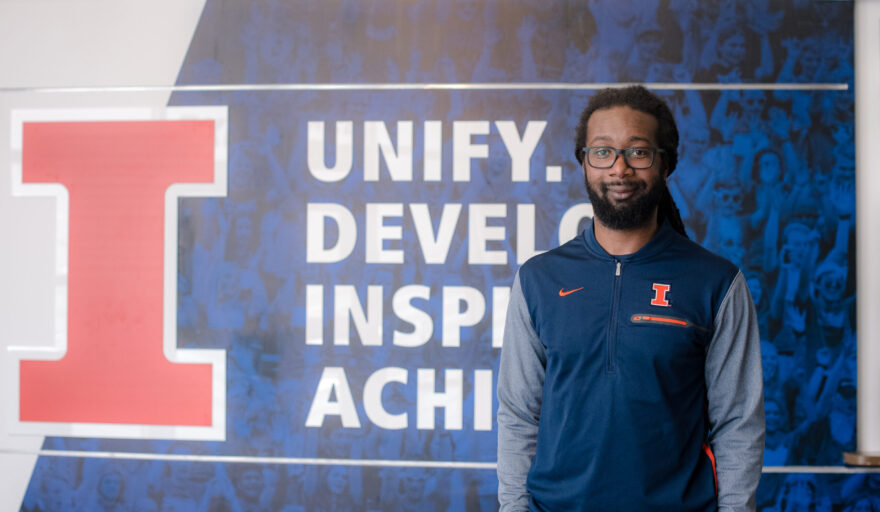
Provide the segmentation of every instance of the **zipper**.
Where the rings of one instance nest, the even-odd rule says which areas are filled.
[[[616,348],[617,318],[620,295],[621,265],[621,260],[616,260],[616,266],[613,283],[612,294],[611,310],[609,322],[606,349],[606,373],[616,373]]]
[[[631,323],[636,324],[652,324],[676,326],[686,328],[691,328],[695,329],[699,332],[710,332],[711,329],[704,327],[686,319],[668,316],[649,314],[633,314],[630,319]]]
[[[688,321],[682,319],[666,316],[642,314],[636,314],[631,317],[631,321],[634,323],[651,323],[667,325],[671,325],[683,327],[687,327],[691,325]]]

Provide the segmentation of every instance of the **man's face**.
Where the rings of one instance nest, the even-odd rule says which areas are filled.
[[[118,499],[122,488],[122,477],[114,471],[103,476],[100,482],[99,489],[99,493],[105,498],[112,501]]]
[[[779,360],[777,352],[774,346],[768,341],[761,341],[761,352],[763,364],[763,371],[765,380],[770,380],[774,378],[778,370]]]
[[[733,262],[739,266],[742,266],[745,255],[745,250],[743,242],[742,230],[737,229],[729,229],[722,233],[720,243],[719,254]]]
[[[790,476],[786,484],[788,488],[788,500],[794,504],[809,506],[813,500],[813,492],[814,485],[807,476],[795,474]]]
[[[258,500],[264,486],[264,482],[262,473],[256,469],[248,469],[241,474],[238,484],[238,492],[249,501],[253,501]]]
[[[796,267],[803,267],[807,262],[814,243],[815,236],[807,229],[800,228],[791,230],[785,245],[788,249],[791,261]]]
[[[338,495],[344,493],[348,479],[347,474],[343,468],[333,467],[328,474],[327,479],[328,490],[334,494]]]
[[[846,283],[846,276],[844,273],[832,271],[823,273],[817,280],[816,284],[821,297],[827,301],[838,301],[842,299],[844,294]]]
[[[747,277],[747,285],[752,296],[753,300],[755,304],[760,304],[763,293],[763,290],[761,282],[757,277]]]
[[[774,134],[780,137],[785,138],[790,136],[791,120],[787,112],[782,108],[774,106],[768,110],[768,116],[770,120],[771,129],[773,130]]]
[[[821,60],[820,56],[816,53],[818,49],[813,45],[808,45],[800,55],[799,62],[803,76],[810,78],[814,77],[819,67]]]
[[[686,143],[682,145],[684,150],[680,156],[694,162],[699,162],[709,145],[709,131],[702,127],[690,129]]]
[[[765,413],[767,430],[774,431],[780,430],[783,426],[784,417],[777,402],[773,401],[765,401]]]
[[[588,194],[596,217],[606,227],[617,230],[632,230],[646,225],[655,218],[657,207],[665,189],[666,174],[662,158],[658,153],[649,169],[633,169],[626,162],[623,155],[619,155],[612,167],[607,169],[594,168],[584,158],[583,165]],[[590,117],[587,126],[585,146],[608,146],[619,149],[637,146],[656,148],[657,121],[652,115],[624,106],[615,106],[595,111]]]
[[[403,483],[404,493],[411,502],[417,502],[423,497],[426,483],[426,476],[423,470],[413,469],[409,469],[406,473],[403,479]]]
[[[740,212],[742,204],[742,195],[737,186],[730,183],[717,182],[714,187],[714,203],[718,212],[725,215],[730,216],[736,215]]]
[[[719,49],[719,56],[722,63],[728,67],[739,65],[744,58],[746,49],[745,44],[745,37],[737,32],[723,41]]]
[[[662,35],[659,31],[648,31],[639,35],[637,39],[637,44],[640,52],[643,59],[650,61],[656,59],[663,42]]]
[[[762,155],[759,160],[759,177],[761,182],[771,184],[777,182],[781,174],[781,163],[778,156],[776,154],[767,152]]]
[[[742,93],[741,102],[745,115],[746,119],[753,119],[758,118],[763,111],[766,102],[766,98],[763,92],[759,91],[746,91]]]
[[[57,477],[49,477],[45,484],[45,491],[41,499],[43,507],[47,512],[62,512],[72,508],[72,502],[71,498],[72,490],[67,482]]]

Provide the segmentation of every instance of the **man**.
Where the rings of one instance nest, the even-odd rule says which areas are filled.
[[[677,164],[678,133],[672,114],[663,101],[642,87],[602,90],[590,100],[577,129],[576,154],[582,165],[595,219],[582,235],[558,248],[528,260],[518,272],[511,292],[498,383],[498,459],[499,499],[502,511],[754,511],[754,495],[761,472],[764,434],[760,345],[755,311],[744,278],[735,266],[688,240],[665,181]]]

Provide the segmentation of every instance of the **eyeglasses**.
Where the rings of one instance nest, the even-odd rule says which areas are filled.
[[[665,152],[663,149],[650,147],[632,147],[623,149],[619,149],[609,146],[593,146],[581,148],[580,153],[582,161],[586,156],[587,163],[592,167],[600,169],[607,169],[612,167],[615,163],[619,155],[623,155],[626,164],[633,169],[646,169],[653,165],[656,153],[661,153]]]

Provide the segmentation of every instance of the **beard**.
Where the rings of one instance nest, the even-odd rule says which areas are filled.
[[[631,197],[614,204],[607,198],[609,185],[622,183],[598,183],[599,190],[595,190],[585,175],[586,189],[596,217],[608,228],[623,231],[641,228],[650,222],[667,188],[665,180],[659,176],[649,185],[645,180],[637,180],[633,182],[636,188]]]

